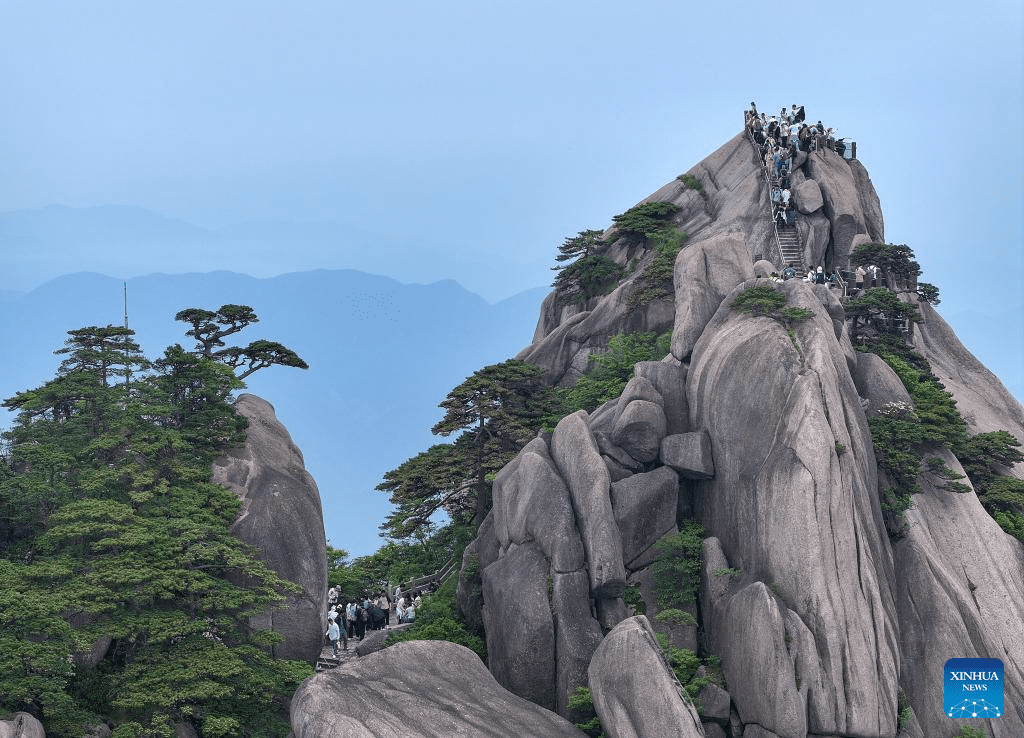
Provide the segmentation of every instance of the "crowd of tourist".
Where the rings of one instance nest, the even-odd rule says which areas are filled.
[[[791,200],[790,177],[798,152],[808,152],[822,148],[828,148],[836,151],[842,155],[845,151],[845,141],[836,137],[836,128],[826,128],[820,120],[816,123],[806,123],[805,108],[794,103],[788,111],[784,106],[777,116],[757,111],[756,103],[752,102],[750,109],[744,111],[745,124],[750,137],[759,148],[765,170],[772,187],[771,196],[774,222],[780,227],[795,225],[796,219],[795,207]]]
[[[367,631],[388,629],[390,626],[393,611],[397,624],[414,622],[416,611],[422,601],[421,593],[417,591],[406,593],[396,592],[393,598],[382,589],[373,597],[366,595],[362,598],[341,600],[341,587],[331,587],[327,592],[328,608],[328,623],[325,635],[331,644],[335,657],[339,652],[339,643],[343,644],[344,650],[348,650],[348,639],[363,640]]]

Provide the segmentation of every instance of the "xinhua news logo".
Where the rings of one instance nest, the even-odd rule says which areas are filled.
[[[1004,668],[1001,660],[993,658],[952,658],[945,663],[944,678],[944,711],[947,717],[956,718],[998,718],[1004,714]]]

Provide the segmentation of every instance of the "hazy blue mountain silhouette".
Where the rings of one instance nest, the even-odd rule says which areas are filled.
[[[385,494],[373,490],[384,472],[441,439],[430,434],[430,428],[442,415],[437,405],[453,387],[478,368],[510,358],[531,341],[540,303],[548,289],[540,287],[492,305],[451,280],[425,285],[400,283],[392,279],[350,270],[320,270],[260,279],[229,272],[146,276],[127,280],[129,319],[147,356],[154,358],[174,342],[191,348],[185,324],[173,320],[174,313],[186,307],[216,308],[225,303],[249,304],[261,320],[237,336],[239,345],[263,337],[281,342],[298,352],[311,365],[308,371],[275,367],[250,376],[248,390],[270,401],[292,434],[321,490],[326,528],[333,544],[364,555],[382,544],[375,529],[389,510]],[[5,398],[52,378],[61,358],[51,353],[62,346],[68,330],[90,325],[123,324],[124,309],[122,281],[90,272],[57,278],[28,293],[10,296],[0,312],[0,330],[5,346],[0,395]]]
[[[113,205],[80,208],[52,205],[43,208],[0,213],[0,291],[29,291],[60,275],[88,271],[132,277],[158,272],[179,273],[186,264],[199,271],[236,270],[262,277],[321,268],[353,268],[366,272],[390,274],[407,281],[433,281],[451,273],[451,269],[433,256],[441,250],[441,234],[428,231],[413,245],[389,233],[332,221],[306,223],[269,220],[238,223],[207,229],[135,206]],[[480,257],[475,251],[464,255],[466,261]],[[0,292],[0,303],[10,298],[8,294]],[[492,293],[508,295],[509,291]]]

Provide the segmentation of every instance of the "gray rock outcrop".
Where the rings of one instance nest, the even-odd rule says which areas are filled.
[[[913,497],[914,505],[906,514],[909,533],[894,546],[901,650],[905,660],[900,680],[925,736],[950,735],[965,723],[978,727],[978,720],[950,720],[928,705],[943,705],[943,667],[947,658],[996,657],[1002,659],[1005,671],[1004,692],[1006,710],[1002,718],[985,720],[986,733],[996,738],[1024,735],[1024,717],[1014,706],[1024,705],[1024,642],[1021,626],[1024,621],[1024,545],[1006,534],[984,510],[974,493],[956,493],[943,488],[943,481],[925,473],[919,477],[921,492]],[[941,458],[954,472],[963,473],[957,460],[946,449],[932,448],[927,455]]]
[[[697,711],[689,700],[684,697],[680,685],[666,664],[649,623],[644,616],[637,616],[621,622],[607,635],[594,655],[589,668],[589,680],[595,708],[605,732],[612,738],[645,738],[652,735],[661,738],[702,738],[704,734]]]
[[[882,735],[895,734],[895,703],[899,670],[891,555],[875,491],[877,484],[871,438],[845,355],[830,318],[808,284],[793,280],[782,286],[791,305],[814,310],[816,316],[795,326],[795,346],[782,325],[768,318],[751,317],[727,308],[728,296],[695,348],[687,381],[691,425],[708,429],[715,452],[715,478],[699,483],[696,513],[710,535],[717,536],[729,564],[752,578],[745,588],[721,600],[702,601],[712,651],[721,655],[730,690],[744,723],[756,723],[789,738],[802,738],[803,698],[785,675],[786,691],[766,702],[753,681],[737,688],[728,675],[749,672],[750,661],[781,667],[789,662],[779,650],[789,610],[810,630],[808,662],[821,673],[825,694],[815,696],[807,730],[824,734]],[[783,607],[765,587],[778,588]],[[839,455],[837,442],[850,452]]]
[[[594,410],[565,417],[551,436],[541,435],[496,476],[495,510],[474,543],[482,574],[483,606],[466,597],[467,615],[513,596],[541,609],[543,656],[526,651],[518,627],[495,620],[487,629],[488,647],[500,658],[491,668],[502,683],[515,681],[503,663],[536,664],[555,695],[534,698],[566,715],[570,691],[588,680],[608,735],[664,735],[663,726],[644,728],[638,683],[661,678],[620,649],[625,642],[649,642],[650,623],[640,629],[622,601],[624,581],[637,586],[650,618],[658,612],[654,579],[655,542],[695,518],[705,528],[699,603],[689,606],[701,625],[657,625],[673,645],[720,656],[726,688],[707,688],[714,714],[703,719],[707,734],[740,738],[897,737],[897,692],[903,689],[915,711],[900,738],[951,738],[958,729],[934,709],[941,700],[941,662],[953,655],[1002,655],[1007,666],[1007,703],[1023,704],[1024,547],[1001,531],[972,494],[947,491],[924,474],[904,539],[890,541],[879,502],[880,490],[891,484],[877,465],[867,419],[889,402],[912,402],[899,377],[877,356],[854,351],[839,290],[791,280],[779,286],[788,306],[810,310],[812,318],[792,322],[733,310],[730,303],[746,288],[767,284],[775,238],[767,218],[768,196],[753,147],[740,135],[691,170],[708,195],[706,199],[672,182],[647,199],[678,204],[672,224],[690,234],[674,265],[671,354],[659,362],[641,362],[621,396]],[[844,266],[852,247],[884,238],[881,206],[864,166],[827,151],[813,152],[793,175],[806,265]],[[967,350],[929,305],[920,305],[924,321],[915,328],[913,344],[954,397],[972,433],[1005,429],[1024,441],[1024,410]],[[546,301],[534,344],[519,355],[544,365],[553,380],[568,385],[609,336],[650,319],[650,312],[628,318],[630,278],[610,294],[573,307]],[[640,245],[621,242],[607,252],[618,261],[649,258]],[[995,737],[1024,735],[1017,716],[987,725]],[[664,686],[658,709],[672,712],[678,687]],[[693,717],[676,716],[671,728],[703,729]],[[605,673],[614,661],[620,673],[610,684]],[[529,576],[509,574],[528,559]],[[956,458],[936,450],[955,471]],[[1024,479],[1024,463],[1011,471]]]
[[[795,206],[800,213],[808,215],[822,208],[824,203],[821,191],[817,183],[813,180],[807,179],[793,187],[792,191],[792,195]]]
[[[320,496],[315,482],[305,468],[303,458],[269,403],[253,395],[242,394],[234,406],[249,422],[244,446],[230,451],[214,464],[213,481],[229,487],[242,501],[241,513],[231,528],[233,534],[256,548],[261,559],[280,576],[300,586],[301,592],[289,594],[285,603],[252,620],[254,627],[273,628],[285,638],[270,649],[275,657],[315,662],[321,651],[323,626],[325,619],[327,581],[326,542]]]
[[[291,726],[295,738],[392,738],[397,735],[418,738],[505,738],[512,735],[540,738],[582,738],[585,734],[561,717],[501,688],[472,650],[444,641],[407,641],[306,679],[291,700]]]
[[[17,712],[8,719],[0,720],[0,738],[45,738],[45,734],[43,726],[34,716],[24,712]]]

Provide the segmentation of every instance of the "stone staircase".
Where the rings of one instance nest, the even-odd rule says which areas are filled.
[[[788,225],[786,226],[776,226],[781,251],[786,266],[792,266],[796,268],[800,271],[802,267],[803,255],[802,245],[795,225]]]

